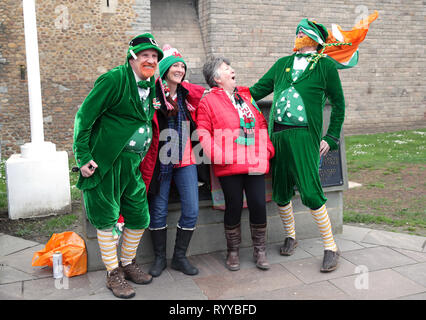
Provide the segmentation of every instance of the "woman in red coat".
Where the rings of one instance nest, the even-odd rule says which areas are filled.
[[[241,242],[241,233],[240,224],[243,205],[243,190],[246,195],[249,212],[250,226],[254,249],[254,257],[257,267],[265,270],[270,268],[266,258],[266,211],[265,188],[265,175],[269,170],[269,161],[274,155],[274,149],[268,135],[266,120],[251,97],[248,87],[236,87],[235,72],[227,59],[219,57],[212,57],[204,64],[203,73],[207,83],[212,89],[201,101],[197,111],[197,132],[205,154],[211,162],[215,174],[219,179],[225,198],[225,206],[224,225],[228,251],[226,265],[229,270],[239,270],[239,246]]]

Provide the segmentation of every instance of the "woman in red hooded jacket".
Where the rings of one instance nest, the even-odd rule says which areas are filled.
[[[269,269],[269,265],[266,259],[266,211],[265,188],[265,175],[269,170],[269,161],[274,155],[274,149],[268,135],[266,120],[254,102],[247,87],[236,87],[235,72],[227,59],[220,57],[212,57],[204,64],[203,73],[206,81],[212,89],[201,101],[196,112],[197,116],[197,132],[205,154],[211,161],[214,173],[219,179],[225,198],[225,206],[224,225],[228,251],[226,265],[229,270],[239,270],[239,246],[241,242],[241,234],[240,223],[243,204],[243,190],[246,195],[249,212],[250,226],[254,249],[254,257],[257,267],[264,270]]]

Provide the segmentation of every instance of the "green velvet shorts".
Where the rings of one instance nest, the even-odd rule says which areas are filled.
[[[273,191],[272,200],[281,205],[288,204],[295,193],[294,186],[296,186],[300,194],[302,202],[304,205],[312,209],[321,207],[327,200],[322,190],[319,173],[319,147],[314,142],[307,128],[294,128],[272,133],[271,140],[275,149],[275,156],[272,160],[272,185]]]
[[[107,172],[101,182],[95,188],[83,191],[83,196],[88,219],[93,226],[99,230],[109,229],[115,226],[120,214],[124,217],[126,228],[133,229],[144,229],[148,227],[150,220],[147,198],[146,188],[139,169],[141,158],[139,154],[123,151],[118,157],[114,163],[110,171]]]

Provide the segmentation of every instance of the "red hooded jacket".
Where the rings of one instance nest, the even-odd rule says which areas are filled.
[[[239,174],[267,174],[269,171],[269,160],[273,157],[275,152],[267,130],[267,123],[263,115],[257,107],[253,103],[251,95],[248,87],[237,87],[238,93],[249,107],[255,118],[255,144],[249,146],[238,144],[234,142],[239,135],[240,125],[240,118],[238,113],[226,92],[222,88],[214,87],[201,101],[196,113],[197,130],[201,144],[205,153],[211,160],[214,172],[217,177]]]

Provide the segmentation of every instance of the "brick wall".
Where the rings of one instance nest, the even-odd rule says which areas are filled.
[[[249,86],[259,79],[278,58],[291,53],[296,25],[304,16],[329,26],[335,22],[344,29],[350,29],[365,10],[379,10],[379,18],[373,23],[365,41],[360,46],[360,63],[354,69],[340,71],[347,103],[345,134],[352,134],[425,127],[426,89],[424,78],[426,65],[424,24],[426,12],[424,1],[378,0],[366,0],[360,3],[347,0],[332,1],[318,0],[297,1],[257,0],[151,0],[109,0],[109,8],[106,0],[36,0],[45,140],[55,143],[58,149],[71,152],[74,115],[99,75],[124,62],[128,42],[133,35],[151,31],[156,37],[156,29],[161,43],[170,42],[186,55],[194,77],[201,77],[202,56],[208,54],[220,54],[229,58],[237,72],[239,84]],[[30,141],[30,131],[27,81],[21,79],[21,73],[25,74],[25,48],[22,9],[22,1],[3,0],[0,9],[0,121],[1,156],[6,157],[20,151],[19,146]]]
[[[165,43],[169,44],[173,47],[177,48],[182,55],[187,65],[187,72],[185,79],[193,83],[199,84],[207,87],[202,74],[202,67],[205,61],[206,53],[204,47],[199,25],[196,9],[196,0],[156,0],[152,2],[151,10],[152,20],[152,32],[160,46],[162,48]]]
[[[109,0],[108,5],[106,0],[67,1],[37,0],[36,4],[42,92],[45,141],[50,141],[56,144],[57,149],[71,152],[75,113],[92,87],[98,76],[110,69],[125,62],[128,43],[133,36],[150,30],[150,0]],[[3,0],[0,9],[0,29],[0,53],[5,62],[0,61],[0,89],[1,145],[3,158],[20,151],[19,146],[30,141],[30,131],[28,97],[28,89],[26,80],[21,80],[21,66],[25,67],[25,46],[22,1]]]
[[[270,67],[278,58],[292,53],[296,25],[304,17],[318,21],[330,28],[332,23],[338,24],[345,30],[351,29],[360,16],[367,11],[371,13],[377,10],[380,18],[373,22],[365,41],[360,45],[360,60],[358,66],[352,69],[340,71],[347,107],[344,129],[346,134],[369,133],[421,127],[426,126],[426,85],[424,79],[426,64],[425,48],[426,42],[426,35],[423,30],[426,12],[424,1],[404,1],[400,0],[374,1],[368,0],[360,2],[342,0],[338,1],[310,0],[301,2],[297,0],[275,1],[241,0],[237,1],[215,0],[200,0],[198,6],[201,30],[207,53],[222,55],[229,58],[237,72],[239,84],[249,86],[255,83]]]

